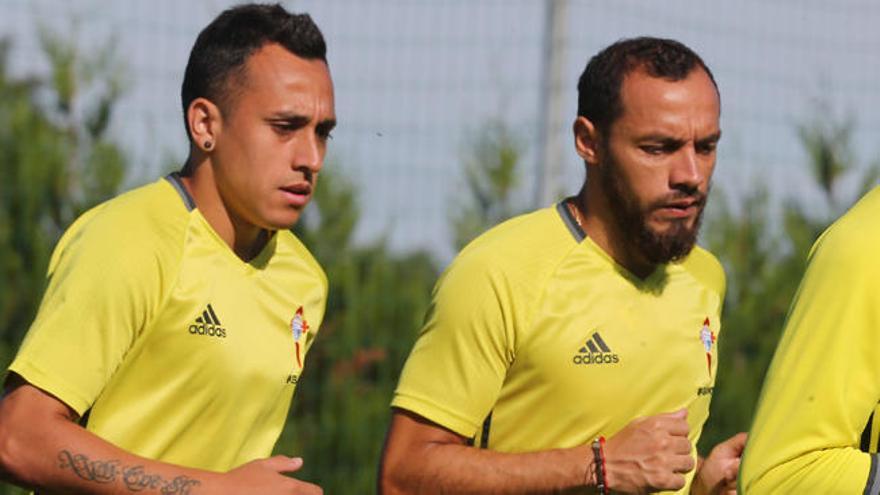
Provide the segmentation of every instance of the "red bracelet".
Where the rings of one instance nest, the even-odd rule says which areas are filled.
[[[604,488],[605,492],[602,494],[607,493],[608,486],[607,475],[606,459],[605,454],[605,446],[606,440],[604,436],[600,436],[599,439],[600,455],[602,470],[601,469],[602,477],[602,484]]]

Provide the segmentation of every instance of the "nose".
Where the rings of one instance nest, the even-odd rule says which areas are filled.
[[[325,151],[325,144],[322,139],[313,133],[303,133],[302,139],[297,141],[293,163],[293,168],[304,171],[308,171],[311,174],[318,173],[322,167]]]
[[[673,164],[670,173],[670,188],[684,190],[698,190],[704,181],[706,173],[702,158],[696,151],[693,146],[683,146],[679,155]]]

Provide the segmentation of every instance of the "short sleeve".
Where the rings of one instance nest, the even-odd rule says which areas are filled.
[[[433,300],[420,335],[405,365],[391,406],[410,411],[468,438],[473,437],[496,402],[508,369],[514,358],[515,335],[518,324],[513,309],[512,288],[504,273],[479,257],[466,256],[455,261],[439,281],[433,293]]]
[[[89,409],[123,359],[139,333],[146,325],[152,308],[157,307],[163,288],[158,256],[152,248],[156,242],[135,223],[103,210],[104,204],[85,214],[72,225],[59,242],[50,262],[47,288],[35,319],[9,369],[18,374],[31,384],[53,395],[81,414]]]

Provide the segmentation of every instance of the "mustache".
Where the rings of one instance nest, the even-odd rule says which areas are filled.
[[[693,195],[683,194],[670,195],[655,201],[649,205],[648,210],[660,209],[676,205],[684,201],[691,203],[689,206],[695,206],[699,208],[703,208],[707,201],[707,195],[704,193],[691,194]]]
[[[705,193],[695,188],[679,189],[653,202],[649,206],[649,210],[657,209],[666,207],[686,201],[697,207],[702,209],[706,204],[709,192],[709,188]]]

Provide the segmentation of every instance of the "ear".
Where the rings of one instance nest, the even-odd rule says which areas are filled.
[[[589,165],[597,165],[599,162],[599,149],[600,137],[598,131],[590,120],[582,116],[578,116],[573,124],[573,130],[576,150],[579,156]]]
[[[206,98],[200,97],[193,100],[190,104],[187,110],[187,121],[189,133],[195,147],[206,153],[214,149],[216,145],[216,139],[220,131],[222,122],[220,110],[216,105]]]

